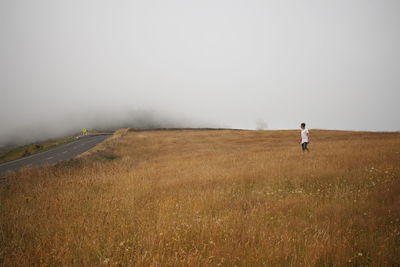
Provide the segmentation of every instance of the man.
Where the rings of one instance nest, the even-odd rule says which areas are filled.
[[[302,151],[304,152],[307,151],[309,152],[308,146],[309,140],[309,130],[305,128],[306,126],[306,124],[305,123],[301,123],[301,136],[300,143],[302,147]]]

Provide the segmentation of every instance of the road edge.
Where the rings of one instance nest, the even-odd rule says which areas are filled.
[[[86,157],[92,155],[92,154],[104,151],[112,145],[113,143],[126,135],[130,129],[131,128],[125,128],[117,130],[111,135],[111,136],[98,144],[94,147],[83,153],[76,156],[75,158],[77,159]]]

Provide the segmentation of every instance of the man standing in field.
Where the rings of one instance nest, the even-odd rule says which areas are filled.
[[[309,131],[306,127],[306,125],[305,123],[301,123],[301,134],[300,143],[302,147],[302,151],[304,152],[307,151],[309,152],[308,146],[309,140]]]

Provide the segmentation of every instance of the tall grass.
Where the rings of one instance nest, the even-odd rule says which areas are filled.
[[[400,265],[400,134],[322,131],[311,131],[310,153],[302,153],[298,142],[298,131],[168,131],[130,132],[115,141],[104,151],[81,159],[41,168],[25,169],[9,178],[7,183],[0,185],[0,264],[6,266],[27,266],[31,265],[50,266],[203,266],[207,265],[240,266],[343,266],[381,266]]]

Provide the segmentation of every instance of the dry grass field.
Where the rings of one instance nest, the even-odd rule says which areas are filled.
[[[107,149],[82,158],[47,167],[26,169],[9,177],[0,187],[0,265],[9,266],[400,266],[400,134],[311,130],[310,153],[302,153],[298,140],[299,131],[223,131],[154,131],[130,132],[113,142]]]

